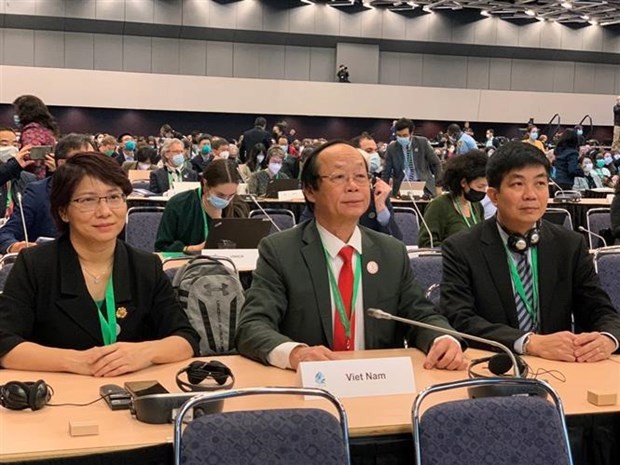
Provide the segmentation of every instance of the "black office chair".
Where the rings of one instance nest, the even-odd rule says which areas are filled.
[[[229,390],[198,395],[185,403],[179,411],[175,420],[174,437],[174,465],[202,465],[206,463],[215,463],[222,465],[350,465],[347,413],[338,399],[325,390],[312,388],[288,388],[266,387]],[[337,409],[339,420],[327,411],[317,408],[298,408],[242,411],[206,414],[191,421],[183,431],[183,423],[187,414],[206,402],[215,402],[250,395],[287,395],[318,396],[328,400]]]

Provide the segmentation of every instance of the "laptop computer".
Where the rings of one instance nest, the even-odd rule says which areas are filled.
[[[278,198],[278,192],[285,191],[292,191],[300,189],[300,183],[298,179],[273,179],[268,182],[265,197],[268,198]]]
[[[424,190],[426,183],[425,181],[403,181],[400,187],[400,195],[403,196],[413,197],[417,197],[421,198],[424,194]]]
[[[235,248],[240,249],[253,249],[258,247],[260,240],[269,234],[271,227],[271,222],[266,218],[225,218],[215,221],[213,226],[209,229],[205,249],[231,249]]]

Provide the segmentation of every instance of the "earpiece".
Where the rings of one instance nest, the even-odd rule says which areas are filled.
[[[34,411],[43,408],[49,401],[53,394],[53,389],[42,380],[33,382],[10,381],[0,387],[0,405],[11,410],[21,410],[29,408]]]
[[[201,391],[211,391],[223,389],[230,389],[233,387],[235,380],[233,373],[225,364],[215,360],[210,362],[195,361],[182,369],[176,374],[176,382],[178,387],[184,392]],[[216,384],[201,384],[206,378],[211,378]],[[187,373],[187,382],[179,378],[183,373]]]

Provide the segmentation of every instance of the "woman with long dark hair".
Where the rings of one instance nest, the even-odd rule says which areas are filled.
[[[555,166],[556,170],[555,181],[562,189],[567,190],[573,189],[576,177],[583,177],[584,173],[579,162],[579,135],[575,130],[566,129],[560,138],[554,151],[555,157]]]

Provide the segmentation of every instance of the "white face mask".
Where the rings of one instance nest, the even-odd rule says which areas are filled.
[[[229,151],[223,151],[218,155],[223,159],[228,159],[230,154],[229,155]]]
[[[583,166],[583,172],[587,174],[591,172],[593,168],[593,164],[591,163],[585,163]]]
[[[144,163],[138,162],[138,170],[148,170],[150,168],[151,164],[149,163]]]
[[[280,163],[269,163],[269,165],[268,166],[270,171],[275,175],[277,175],[280,170],[282,166],[282,164]]]
[[[12,146],[7,146],[3,147],[0,147],[0,162],[5,163],[9,161],[12,158],[18,153],[18,149],[16,147]]]

